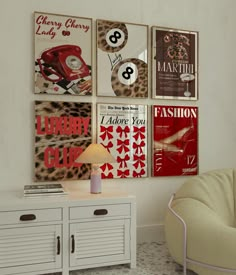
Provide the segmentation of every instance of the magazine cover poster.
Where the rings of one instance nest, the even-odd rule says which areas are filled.
[[[35,59],[35,93],[78,95],[79,96],[92,94],[92,80],[91,76],[92,66],[92,20],[88,18],[60,15],[46,13],[34,12],[34,31]]]
[[[154,105],[152,108],[153,130],[153,165],[152,169],[153,171],[152,176],[175,176],[194,175],[198,174],[198,107],[178,106],[166,106]]]
[[[97,20],[97,95],[100,96],[147,98],[148,96],[148,26],[146,25],[128,23],[103,20]]]
[[[153,85],[153,98],[168,99],[194,100],[198,99],[198,32],[177,30],[153,27],[152,28],[152,51]]]
[[[57,181],[70,180],[87,179],[89,178],[91,169],[90,164],[78,164],[76,161],[77,158],[91,143],[92,138],[91,133],[91,115],[92,107],[91,103],[64,102],[48,101],[35,101],[35,153],[34,157],[35,165],[35,181]]]
[[[97,141],[103,145],[112,155],[116,159],[116,163],[108,163],[104,164],[100,167],[102,172],[102,178],[134,178],[147,177],[147,106],[145,105],[106,104],[97,104],[97,108],[98,116],[97,114],[98,124]]]

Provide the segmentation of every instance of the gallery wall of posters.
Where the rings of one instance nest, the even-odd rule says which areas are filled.
[[[148,97],[148,25],[133,24],[102,20],[97,20],[97,96],[108,96],[127,97],[144,98]]]
[[[91,103],[62,102],[48,101],[35,101],[35,177],[35,181],[48,181],[88,179],[91,171],[89,164],[78,164],[76,161],[77,157],[85,150],[92,141],[91,130],[91,117],[92,107]]]
[[[91,76],[92,72],[92,19],[88,18],[59,15],[46,13],[34,12],[34,22],[35,68],[35,93],[78,95],[92,95],[92,80]]]
[[[34,93],[51,95],[80,96],[89,96],[92,102],[80,102],[35,100],[35,181],[52,181],[89,179],[91,168],[90,164],[80,164],[75,161],[79,155],[94,139],[92,135],[92,104],[97,104],[97,116],[96,120],[97,134],[96,142],[102,144],[113,155],[117,162],[102,164],[101,169],[103,178],[135,178],[148,177],[148,105],[140,104],[131,104],[133,99],[146,100],[150,99],[187,100],[198,100],[199,95],[198,80],[198,64],[199,60],[198,51],[199,33],[195,31],[182,30],[155,26],[151,26],[151,47],[152,55],[149,56],[149,25],[98,19],[96,21],[96,40],[93,40],[93,18],[88,18],[42,12],[34,12],[33,16],[34,24]],[[175,106],[169,105],[152,105],[152,147],[151,152],[152,177],[165,176],[173,176],[194,175],[198,174],[198,107],[190,106]],[[97,103],[98,97],[120,97],[118,104],[112,103]],[[96,49],[96,83],[92,83],[92,52]],[[149,79],[148,64],[149,60],[152,71],[152,94],[149,94]],[[92,100],[93,87],[96,87],[96,99]],[[130,97],[131,101],[123,104],[122,99]]]
[[[102,171],[102,178],[132,178],[147,177],[147,106],[145,105],[106,104],[98,104],[97,106],[97,142],[102,144],[113,156],[117,162],[113,163],[105,164],[100,167]]]
[[[166,28],[152,27],[152,76],[153,98],[168,99],[194,100],[198,100],[198,32],[170,29]]]
[[[152,161],[152,176],[173,176],[196,175],[198,172],[198,107],[184,106],[166,106],[154,105],[152,108],[153,141]]]

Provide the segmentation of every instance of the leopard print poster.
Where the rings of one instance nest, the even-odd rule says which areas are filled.
[[[89,164],[80,164],[76,162],[77,157],[91,144],[92,137],[91,134],[91,120],[92,104],[90,103],[64,102],[54,101],[35,101],[35,153],[34,157],[35,165],[35,181],[56,181],[85,179],[89,178],[91,169]]]
[[[114,96],[121,97],[144,98],[148,97],[148,66],[147,62],[148,54],[148,26],[146,25],[127,23],[104,20],[97,20],[97,96]]]

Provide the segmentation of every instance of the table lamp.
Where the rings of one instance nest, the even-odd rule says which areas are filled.
[[[90,192],[93,193],[101,193],[101,174],[99,166],[104,163],[107,163],[116,162],[115,158],[114,158],[102,144],[98,144],[92,143],[82,152],[76,160],[76,162],[83,163],[91,163],[92,165],[91,175],[90,180]]]

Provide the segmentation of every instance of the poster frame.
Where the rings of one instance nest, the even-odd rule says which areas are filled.
[[[199,32],[174,28],[151,26],[151,46],[152,80],[152,99],[165,99],[186,100],[195,101],[199,99]]]
[[[34,94],[41,94],[65,95],[84,96],[91,96],[93,92],[92,70],[93,62],[92,49],[93,22],[92,18],[42,12],[35,11],[34,14]]]
[[[102,103],[97,103],[97,142],[102,144],[113,156],[116,159],[116,163],[101,165],[102,177],[111,179],[114,178],[141,178],[148,177],[149,172],[148,169],[148,106],[144,104]]]
[[[149,58],[149,26],[144,24],[139,24],[116,21],[101,19],[96,19],[96,45],[97,67],[97,96],[108,97],[113,97],[148,98],[149,80],[148,82],[149,74],[148,66]]]

